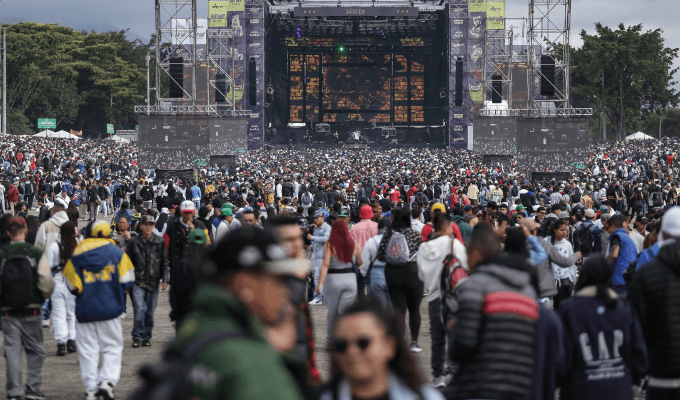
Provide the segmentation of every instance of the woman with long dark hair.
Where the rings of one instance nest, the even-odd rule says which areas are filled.
[[[26,219],[28,231],[25,241],[30,244],[35,245],[36,238],[39,227],[39,222],[38,217],[33,215],[29,215]]]
[[[386,231],[381,240],[378,251],[378,260],[386,262],[385,275],[388,291],[398,318],[399,328],[403,335],[399,337],[404,338],[406,310],[409,310],[409,325],[411,333],[411,351],[416,352],[421,351],[418,341],[421,319],[419,307],[423,297],[424,286],[418,275],[418,267],[416,261],[416,256],[422,241],[421,235],[411,229],[411,212],[406,206],[395,211],[391,228]],[[396,234],[403,235],[408,247],[409,259],[405,265],[396,265],[389,262],[386,257],[386,253],[397,250],[389,247],[390,239]]]
[[[350,306],[336,323],[332,336],[332,377],[328,386],[321,394],[320,400],[387,399],[401,399],[444,400],[442,394],[435,389],[424,384],[424,379],[415,361],[409,353],[402,338],[397,322],[393,316],[375,303],[363,301]]]
[[[328,310],[326,326],[327,330],[327,340],[330,340],[330,335],[337,318],[344,313],[346,309],[356,301],[358,289],[356,274],[352,266],[354,262],[359,268],[362,264],[361,250],[357,243],[350,237],[347,223],[342,219],[337,219],[332,225],[330,237],[324,246],[324,255],[320,271],[319,282],[316,288],[316,294],[323,294],[324,303]]]
[[[55,283],[55,288],[51,297],[52,305],[52,317],[54,337],[57,344],[57,356],[64,356],[67,350],[70,353],[76,352],[75,337],[76,339],[75,316],[75,296],[71,294],[65,282],[62,272],[78,243],[78,237],[77,226],[74,222],[69,220],[60,227],[60,241],[51,244],[47,251],[45,256],[54,275]]]
[[[574,286],[574,282],[576,278],[576,268],[574,264],[567,268],[561,268],[553,262],[552,267],[557,289],[557,293],[553,298],[553,308],[558,309],[561,301],[570,297]],[[564,257],[569,257],[574,254],[573,245],[568,241],[569,231],[569,225],[565,220],[557,219],[550,228],[549,234],[544,240],[549,241],[560,253]]]

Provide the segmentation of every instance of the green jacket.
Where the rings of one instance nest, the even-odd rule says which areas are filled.
[[[190,374],[193,383],[190,397],[203,400],[218,399],[284,399],[289,400],[304,399],[294,379],[284,364],[282,355],[270,346],[265,337],[265,328],[257,318],[246,310],[245,306],[232,294],[227,290],[211,284],[204,284],[198,287],[193,306],[195,311],[187,316],[177,334],[175,345],[185,348],[200,335],[216,330],[223,329],[246,332],[246,336],[222,341],[206,348],[198,358]]]

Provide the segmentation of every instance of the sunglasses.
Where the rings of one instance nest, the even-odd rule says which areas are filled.
[[[333,352],[340,354],[345,353],[351,343],[355,343],[361,351],[365,351],[370,345],[372,339],[367,337],[360,337],[355,340],[351,340],[340,338],[332,340],[332,348]]]

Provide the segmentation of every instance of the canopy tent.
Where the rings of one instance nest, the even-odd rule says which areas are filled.
[[[640,131],[639,131],[635,133],[627,136],[625,140],[654,140],[655,138],[644,133]]]
[[[46,130],[41,132],[33,136],[37,137],[50,138],[54,138],[73,139],[78,140],[79,138],[73,135],[72,135],[68,132],[62,130],[57,132],[54,132],[50,130]]]
[[[105,139],[105,140],[117,142],[122,143],[129,143],[130,141],[130,140],[117,135],[112,135],[112,136]]]

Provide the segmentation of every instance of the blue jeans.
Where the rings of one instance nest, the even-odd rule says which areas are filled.
[[[393,311],[390,297],[387,288],[385,277],[385,269],[384,265],[377,265],[383,263],[376,260],[376,262],[371,269],[367,290],[368,288],[368,294],[384,309],[389,312]]]
[[[317,295],[315,291],[318,284],[320,274],[320,270],[323,259],[319,258],[320,259],[313,259],[312,262],[312,273],[314,285],[314,299],[323,299],[323,295]]]
[[[144,288],[134,285],[133,290],[134,323],[132,332],[133,340],[151,339],[152,335],[152,331],[154,324],[154,314],[157,304],[159,292],[158,288],[152,291],[150,291]]]
[[[193,202],[195,206],[195,209],[198,211],[200,208],[200,201],[196,200],[193,201]],[[152,207],[147,207],[150,208]]]

